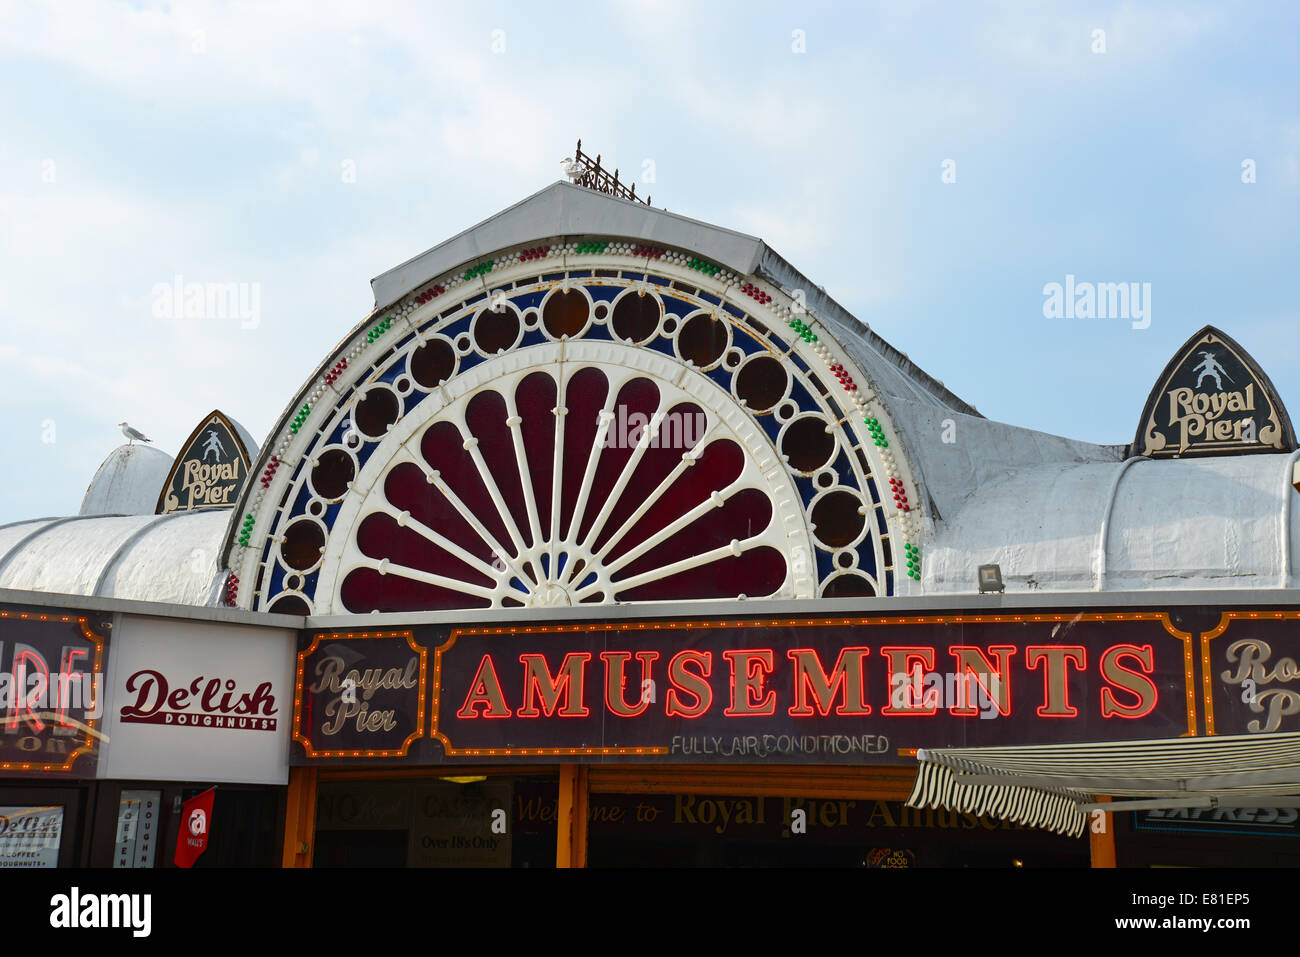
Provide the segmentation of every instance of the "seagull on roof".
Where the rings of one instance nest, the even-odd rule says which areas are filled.
[[[576,162],[570,157],[566,157],[561,162],[561,168],[568,177],[575,182],[581,180],[589,171],[588,167],[583,164]]]
[[[123,435],[128,438],[130,445],[136,440],[144,442],[153,442],[140,432],[124,421],[117,424],[121,429]]]

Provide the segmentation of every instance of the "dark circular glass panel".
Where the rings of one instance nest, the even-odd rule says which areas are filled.
[[[737,373],[735,385],[737,396],[746,402],[747,408],[756,413],[767,412],[775,406],[785,394],[788,383],[788,373],[779,360],[769,356],[759,356],[746,363]]]
[[[682,358],[690,361],[701,368],[713,365],[721,356],[728,343],[726,324],[707,314],[700,314],[689,319],[682,327],[678,337],[678,351]]]
[[[834,451],[835,441],[833,434],[827,431],[827,423],[819,417],[810,416],[794,420],[789,424],[781,438],[781,452],[786,456],[791,467],[802,472],[810,472],[826,464]]]
[[[310,615],[310,609],[304,599],[297,595],[282,595],[275,600],[268,609],[268,612],[301,616]]]
[[[852,494],[844,491],[834,491],[823,496],[813,507],[811,516],[814,534],[820,542],[831,547],[843,547],[857,539],[865,522],[862,501]]]
[[[628,293],[621,297],[614,307],[612,323],[615,335],[621,339],[637,343],[645,342],[657,331],[663,309],[656,297],[648,294]]]
[[[341,449],[330,449],[321,454],[311,472],[311,486],[323,498],[336,499],[344,495],[355,474],[355,467],[352,457]]]
[[[547,332],[554,338],[558,339],[564,336],[575,337],[587,324],[589,312],[589,305],[585,296],[577,290],[554,293],[546,302],[543,314],[543,323]]]
[[[356,429],[361,433],[371,438],[383,436],[390,426],[397,421],[401,407],[399,398],[387,388],[371,388],[357,404],[353,416]]]
[[[499,312],[487,309],[480,313],[473,323],[473,335],[475,344],[484,355],[491,356],[512,347],[517,339],[520,329],[519,317],[512,308],[506,307]]]
[[[416,382],[424,388],[433,388],[451,377],[456,367],[456,358],[454,350],[450,343],[442,339],[434,339],[422,345],[413,352],[410,359],[410,371]]]
[[[313,567],[319,560],[325,541],[324,530],[315,521],[299,521],[289,525],[285,532],[284,539],[280,546],[280,551],[286,565],[300,571]]]
[[[822,597],[827,598],[860,597],[874,597],[876,593],[870,582],[861,576],[853,574],[844,574],[836,577],[827,584],[823,590]]]

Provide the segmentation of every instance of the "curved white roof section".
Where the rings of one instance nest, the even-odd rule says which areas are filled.
[[[1122,463],[1042,466],[1023,469],[986,485],[966,499],[959,510],[943,522],[923,559],[923,582],[926,593],[974,593],[978,565],[999,563],[1007,591],[1135,591],[1177,589],[1296,588],[1296,561],[1300,559],[1300,523],[1290,479],[1294,455],[1258,455],[1180,460],[1135,459]]]
[[[81,516],[39,519],[0,527],[0,588],[205,606],[217,605],[223,577],[217,564],[227,509],[154,515]]]
[[[84,497],[80,510],[80,515],[107,515],[111,514],[154,515],[161,491],[173,463],[173,457],[144,444],[128,444],[116,448],[109,454],[96,472]]]

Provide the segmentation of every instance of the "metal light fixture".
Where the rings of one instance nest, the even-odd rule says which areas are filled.
[[[999,564],[979,565],[978,574],[979,593],[1003,593],[1005,589]]]

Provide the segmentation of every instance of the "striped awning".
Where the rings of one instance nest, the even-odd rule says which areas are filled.
[[[1118,811],[1171,807],[1300,807],[1300,733],[1173,738],[1153,741],[923,750],[918,752],[919,772],[907,806],[977,813],[1074,836],[1084,833],[1090,810]],[[1137,798],[1141,800],[1101,804],[1098,796]]]

